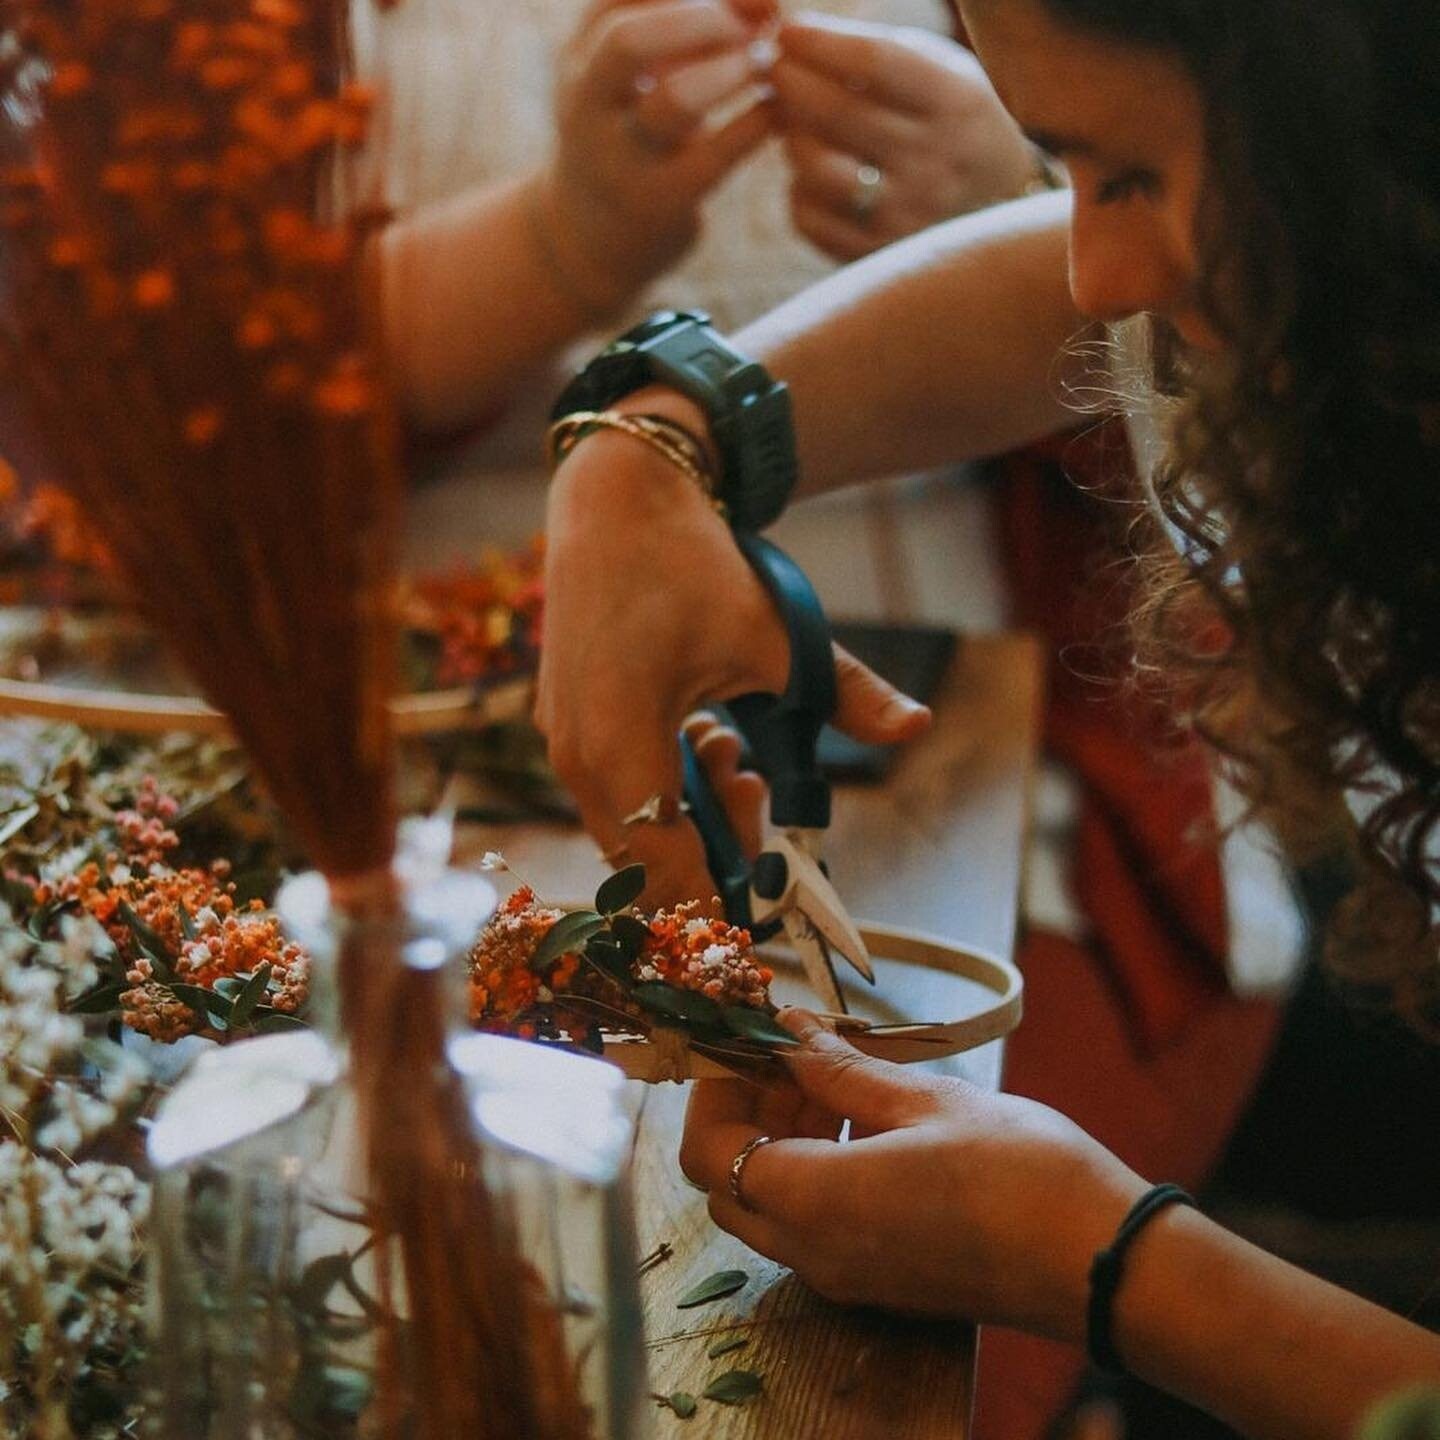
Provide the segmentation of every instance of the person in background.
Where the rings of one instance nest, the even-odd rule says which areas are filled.
[[[963,17],[1001,95],[1032,138],[1067,162],[1075,195],[1019,202],[891,246],[745,331],[736,342],[791,385],[805,487],[1006,449],[1067,425],[1064,394],[1096,383],[1077,339],[1086,323],[1146,322],[1093,340],[1177,397],[1135,418],[1164,441],[1145,455],[1159,511],[1154,616],[1168,665],[1186,670],[1185,706],[1293,851],[1335,856],[1330,959],[1425,1032],[1440,1023],[1438,944],[1440,760],[1437,533],[1440,175],[1433,135],[1440,36],[1419,11],[1334,0],[1294,8],[1284,0],[968,0]],[[1090,1343],[1093,1353],[1259,1437],[1349,1437],[1386,1394],[1440,1378],[1440,1341],[1420,1327],[1263,1253],[1181,1203],[1137,1212],[1146,1182],[1053,1109],[868,1061],[799,1014],[793,1091],[775,1096],[723,1084],[697,1089],[683,1159],[722,1224],[836,1298],[973,1318]],[[698,844],[683,825],[626,830],[621,820],[644,796],[676,788],[674,730],[696,703],[784,682],[786,647],[763,594],[696,487],[644,448],[603,432],[584,440],[557,470],[551,498],[549,607],[538,716],[602,846],[624,840],[685,888],[706,885]],[[856,731],[901,740],[925,724],[924,712],[853,664],[842,671],[841,719]],[[654,388],[617,402],[705,433],[705,415],[678,393]],[[1088,1284],[1091,1258],[1112,1248],[1124,1220],[1123,1268],[1099,1294]],[[1410,1150],[1416,1167],[1434,1161],[1433,1127]],[[591,680],[582,695],[565,682],[582,654]],[[1415,1088],[1412,1112],[1433,1113],[1434,1093]],[[840,1115],[858,1138],[834,1143]]]
[[[898,234],[1021,192],[1038,176],[1036,154],[1000,105],[973,56],[950,37],[951,17],[939,0],[830,0],[798,16],[768,0],[535,0],[480,8],[454,0],[426,0],[357,18],[357,42],[387,101],[384,147],[388,197],[400,216],[385,238],[385,333],[409,426],[426,439],[413,508],[411,558],[431,564],[485,543],[522,544],[544,523],[544,469],[535,437],[549,396],[597,335],[660,307],[705,309],[727,328],[748,321],[834,269],[837,263]],[[816,533],[806,558],[839,545],[853,574],[869,565],[848,518]],[[826,99],[843,94],[851,127],[843,137],[830,133]]]

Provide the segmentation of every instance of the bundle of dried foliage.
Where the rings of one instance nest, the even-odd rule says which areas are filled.
[[[487,1192],[477,1154],[458,1081],[445,1066],[441,986],[396,962],[401,900],[393,881],[392,738],[388,718],[397,626],[391,553],[401,491],[394,418],[369,317],[371,235],[384,211],[357,187],[374,97],[350,76],[344,0],[0,0],[0,373],[23,403],[51,477],[75,493],[113,556],[131,593],[232,725],[346,914],[340,971],[376,1217],[393,1242],[391,1314],[385,1402],[396,1434],[402,1412],[420,1440],[579,1436],[588,1429],[548,1304],[528,1278],[502,1208]]]

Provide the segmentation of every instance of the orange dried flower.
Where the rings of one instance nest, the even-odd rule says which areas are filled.
[[[156,268],[142,273],[133,281],[132,294],[136,305],[142,309],[151,310],[165,308],[173,303],[176,291],[173,275],[167,270]]]
[[[182,433],[187,443],[197,447],[202,447],[211,444],[218,436],[223,426],[223,415],[218,406],[210,405],[197,408],[187,413],[182,422]]]
[[[82,94],[90,89],[93,83],[93,74],[88,66],[78,61],[71,61],[60,64],[55,68],[51,81],[51,94],[58,98],[70,98]]]

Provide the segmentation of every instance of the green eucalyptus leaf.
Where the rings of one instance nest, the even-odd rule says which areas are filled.
[[[232,1028],[240,1028],[250,1023],[258,1006],[266,994],[272,968],[270,962],[264,962],[251,976],[233,1002],[228,1018]]]
[[[611,920],[610,931],[625,953],[628,960],[633,961],[641,954],[650,937],[649,927],[642,921],[630,915],[618,915]]]
[[[157,932],[139,917],[126,901],[120,900],[116,912],[117,916],[130,930],[142,952],[151,960],[156,972],[156,978],[167,981],[173,977],[175,957]]]
[[[181,925],[182,933],[187,941],[192,941],[198,938],[199,933],[192,918],[184,905],[176,905],[176,912]]]
[[[623,949],[604,932],[600,932],[590,938],[585,947],[584,958],[601,971],[606,977],[624,985],[630,981],[629,962]]]
[[[307,1030],[311,1027],[302,1020],[291,1014],[266,1007],[257,1007],[252,1023],[255,1031],[261,1034],[268,1034]]]
[[[78,899],[65,899],[38,908],[31,914],[26,928],[31,937],[37,940],[43,939],[56,918],[62,914],[76,911],[81,908]]]
[[[796,1037],[778,1023],[770,1012],[747,1006],[727,1006],[722,1009],[722,1021],[726,1029],[736,1036],[770,1046],[783,1046],[794,1047],[799,1043]]]
[[[676,1302],[677,1308],[685,1309],[692,1308],[724,1298],[739,1291],[749,1282],[748,1272],[733,1269],[715,1272],[699,1282],[681,1296]]]
[[[320,1407],[322,1414],[357,1420],[370,1404],[373,1394],[373,1384],[367,1372],[353,1368],[330,1365],[325,1367],[322,1397]]]
[[[26,827],[40,812],[40,806],[36,803],[32,803],[9,813],[0,824],[0,847]]]
[[[66,1006],[67,1012],[77,1014],[103,1014],[119,1009],[120,996],[131,987],[127,982],[108,982],[93,988],[69,1001]]]
[[[233,1001],[244,990],[246,982],[235,976],[224,976],[216,980],[212,988],[218,993]]]
[[[176,998],[200,1015],[218,1019],[228,1023],[233,1003],[222,995],[201,986],[171,981],[167,986]]]
[[[598,888],[595,898],[595,909],[604,915],[614,915],[629,908],[639,897],[644,889],[646,881],[646,870],[644,864],[632,864],[610,875]]]
[[[724,1373],[711,1382],[703,1392],[703,1397],[726,1404],[740,1404],[760,1394],[763,1388],[763,1377],[756,1372],[740,1369],[735,1369]]]
[[[578,910],[561,916],[544,936],[532,960],[532,967],[539,968],[554,962],[567,953],[582,953],[587,940],[605,927],[605,919],[594,911]]]
[[[650,1013],[690,1025],[712,1026],[723,1029],[722,1009],[713,999],[699,992],[684,989],[656,981],[638,983],[631,991],[632,997]]]
[[[663,1398],[662,1402],[680,1419],[688,1419],[694,1416],[698,1407],[695,1397],[687,1392],[677,1391]]]
[[[344,1283],[351,1270],[352,1258],[348,1252],[341,1251],[320,1257],[308,1263],[290,1292],[290,1298],[297,1309],[310,1314],[319,1314],[325,1311],[329,1297],[333,1290]]]
[[[707,1358],[714,1359],[743,1348],[749,1344],[749,1337],[741,1334],[724,1337],[714,1342],[707,1351]]]

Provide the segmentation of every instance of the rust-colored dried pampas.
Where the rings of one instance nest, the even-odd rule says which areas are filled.
[[[391,557],[400,493],[394,426],[369,321],[366,216],[381,212],[350,183],[372,102],[348,76],[347,0],[0,0],[0,373],[24,405],[54,478],[76,493],[139,602],[234,728],[316,863],[331,879],[338,906],[381,923],[348,926],[340,970],[375,1211],[399,1256],[392,1312],[406,1316],[403,1347],[391,1335],[389,1405],[407,1410],[405,1432],[422,1440],[569,1440],[586,1429],[570,1374],[549,1331],[553,1323],[476,1171],[464,1105],[444,1062],[440,987],[396,964],[394,930],[392,746],[387,720],[395,634]]]

